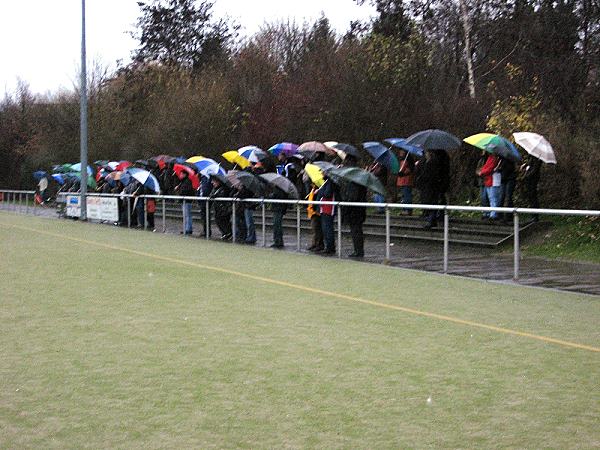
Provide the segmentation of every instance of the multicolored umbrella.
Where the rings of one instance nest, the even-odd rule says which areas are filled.
[[[280,190],[286,194],[290,199],[298,199],[299,195],[296,186],[287,178],[278,174],[274,173],[265,173],[258,176],[266,181],[270,185]]]
[[[131,166],[133,164],[129,161],[123,160],[124,161],[120,161],[115,167],[115,170],[122,171]]]
[[[66,181],[66,177],[64,174],[60,173],[55,173],[50,176],[60,185],[63,185]]]
[[[385,195],[386,191],[384,187],[377,177],[371,173],[357,167],[342,167],[340,168],[333,168],[328,170],[327,174],[335,183],[344,182],[352,182],[364,186],[374,192]]]
[[[146,188],[150,189],[158,194],[160,193],[160,185],[156,177],[146,170],[138,168],[128,168],[127,171],[131,176],[139,182]]]
[[[81,163],[75,163],[77,164],[73,164],[70,169],[71,172],[80,172],[81,170]],[[92,176],[94,173],[93,169],[88,165],[87,168],[87,172],[88,176]]]
[[[283,143],[278,143],[269,148],[268,151],[275,156],[277,156],[281,153],[288,157],[293,155],[298,152],[298,145],[293,143],[287,142],[281,142]]]
[[[394,154],[389,148],[378,142],[371,141],[369,142],[364,142],[363,146],[368,153],[375,159],[375,161],[387,168],[390,172],[395,174],[399,172],[399,164],[398,160]]]
[[[222,154],[222,157],[229,162],[238,166],[242,168],[243,169],[247,168],[250,164],[250,163],[247,159],[243,157],[236,151],[229,151]]]
[[[459,149],[462,145],[460,140],[452,134],[442,130],[436,129],[428,129],[415,133],[406,139],[406,143],[410,145],[419,147],[425,150],[445,150],[447,151]]]
[[[257,163],[262,161],[268,158],[268,153],[256,146],[251,145],[247,146],[238,149],[238,154],[252,163]]]
[[[556,158],[551,145],[544,137],[538,134],[529,132],[515,132],[513,135],[517,144],[524,148],[528,153],[546,163],[556,164]]]
[[[463,139],[465,142],[477,148],[484,150],[489,153],[495,154],[512,161],[520,161],[521,157],[517,149],[510,141],[499,135],[488,133],[479,133]]]
[[[393,146],[401,149],[405,151],[418,157],[422,157],[424,153],[423,154],[423,149],[417,146],[408,144],[405,139],[401,138],[388,138],[383,141]]]

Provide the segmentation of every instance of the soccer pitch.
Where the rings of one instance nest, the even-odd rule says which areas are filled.
[[[5,448],[116,448],[308,448],[449,448],[589,448],[600,447],[600,298],[424,273],[350,261],[96,225],[20,216],[0,211],[0,348],[0,447]]]

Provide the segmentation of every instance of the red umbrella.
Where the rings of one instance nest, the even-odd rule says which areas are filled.
[[[123,171],[128,167],[132,165],[133,164],[129,161],[122,161],[116,166],[115,170],[118,171]]]
[[[180,164],[175,164],[173,167],[174,172],[178,178],[182,179],[182,173],[185,172],[187,173],[192,183],[192,187],[195,189],[198,189],[200,185],[200,181],[198,175],[194,169],[186,165]]]
[[[167,165],[165,164],[170,163],[176,160],[176,158],[169,155],[163,154],[159,155],[158,155],[151,158],[149,159],[156,161],[158,164],[160,169],[162,169]]]

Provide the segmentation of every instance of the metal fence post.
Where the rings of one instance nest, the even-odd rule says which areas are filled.
[[[166,201],[163,197],[162,202],[162,223],[163,233],[167,232],[166,231]]]
[[[266,247],[266,209],[265,205],[264,200],[264,198],[261,204],[262,208],[261,214],[262,212],[262,233],[263,247]]]
[[[296,216],[297,230],[297,250],[299,253],[300,249],[301,243],[300,237],[301,239],[301,232],[300,228],[301,224],[301,216],[300,205],[301,204],[297,203],[297,212]]]
[[[143,200],[144,202],[144,229],[146,232],[147,228],[148,217],[147,208],[147,199],[145,196]]]
[[[19,205],[18,212],[21,213],[22,213],[22,194],[23,193],[19,192]]]
[[[131,228],[131,203],[129,195],[127,198],[127,220],[128,228]]]
[[[338,249],[337,254],[338,252],[338,258],[342,258],[342,209],[338,202],[338,221],[337,219],[338,225]]]
[[[205,201],[205,236],[206,240],[210,239],[211,230],[210,217],[210,205],[208,197]]]
[[[513,277],[514,281],[518,281],[519,277],[520,261],[520,249],[519,234],[520,230],[519,221],[519,216],[516,210],[513,214],[514,228],[514,272]]]
[[[443,270],[444,274],[448,273],[449,246],[449,216],[446,207],[444,207],[444,244]]]
[[[232,200],[232,242],[236,242],[237,237],[236,208],[236,199]]]
[[[385,247],[386,245],[385,254],[385,264],[389,263],[391,258],[390,251],[391,244],[390,225],[390,212],[389,208],[386,203],[385,210]]]
[[[25,214],[29,215],[29,194],[27,193],[25,193]]]

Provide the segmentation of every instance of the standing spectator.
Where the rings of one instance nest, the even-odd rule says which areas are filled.
[[[283,217],[287,211],[287,205],[283,203],[271,203],[271,209],[273,213],[273,244],[269,247],[274,248],[284,248],[283,233]],[[287,195],[281,190],[273,186],[270,198],[273,199],[288,199]]]
[[[186,197],[195,196],[195,191],[191,181],[189,178],[187,171],[182,171],[181,176],[180,183],[175,187],[175,191],[178,195]],[[183,199],[182,208],[184,224],[184,230],[180,233],[187,235],[192,235],[193,230],[192,219],[192,201]]]
[[[321,222],[321,218],[318,205],[310,204],[307,207],[307,215],[311,222],[311,227],[313,239],[311,244],[308,248],[309,251],[318,252],[322,251],[324,248],[323,235]],[[317,185],[311,184],[311,189],[307,197],[306,197],[308,201],[315,201],[318,190]]]
[[[231,202],[212,202],[215,217],[215,221],[222,234],[221,239],[224,240],[228,240],[232,238],[231,217]],[[211,199],[218,198],[230,198],[230,191],[221,178],[217,175],[213,175],[210,179],[213,187],[210,196]]]
[[[366,218],[366,208],[362,206],[344,206],[341,210],[342,218],[349,226],[353,243],[354,251],[348,256],[359,258],[364,257],[364,245],[363,224]],[[365,186],[350,182],[345,184],[342,190],[342,200],[349,202],[366,202],[367,190]]]
[[[500,206],[512,208],[514,205],[513,197],[516,183],[516,168],[514,162],[505,158],[501,158],[500,168],[502,184],[502,199]],[[502,215],[502,220],[505,222],[509,220],[511,215],[509,212]]]
[[[540,177],[541,167],[542,161],[532,155],[528,155],[527,161],[520,167],[523,174],[523,183],[526,197],[530,208],[538,208],[540,207],[538,195],[538,185]],[[534,213],[533,218],[535,222],[539,221],[539,215]]]
[[[333,223],[335,214],[335,205],[331,204],[332,205],[320,205],[319,210],[321,221],[324,245],[324,254],[335,254],[335,246],[334,227]],[[317,193],[317,201],[331,202],[335,202],[335,190],[333,182],[324,174],[325,182],[319,189]]]
[[[387,186],[388,178],[388,169],[379,162],[375,161],[366,169],[377,177],[383,186]],[[375,203],[385,203],[385,196],[375,193],[373,199]],[[383,214],[386,210],[380,206],[377,210],[378,214]]]
[[[440,197],[438,183],[439,185],[439,178],[438,161],[434,154],[434,150],[425,150],[425,158],[417,163],[415,170],[416,184],[420,191],[421,199],[421,203],[429,205],[437,205]],[[437,226],[437,219],[438,215],[436,210],[425,210],[423,214],[426,220],[425,229],[430,229]]]
[[[501,173],[499,169],[500,160],[498,156],[491,154],[487,157],[486,162],[479,172],[478,175],[483,178],[483,180],[487,193],[489,199],[490,207],[496,207],[500,206],[502,192],[501,183]],[[492,220],[498,220],[498,212],[492,211],[488,217]]]
[[[206,217],[206,201],[204,200],[200,202],[200,211],[202,219],[202,225],[203,229],[202,234],[203,237],[211,236],[210,223],[210,216],[207,224]],[[202,175],[201,178],[200,193],[200,197],[210,197],[213,187],[213,186],[209,177]]]
[[[486,187],[484,183],[483,177],[479,176],[481,170],[487,160],[488,154],[485,150],[482,150],[480,157],[477,163],[476,172],[477,179],[480,192],[480,207],[489,207],[489,199],[488,199]],[[490,215],[486,212],[482,212],[482,219],[487,219]]]
[[[44,205],[47,199],[46,195],[46,191],[48,187],[48,179],[46,176],[42,176],[44,177],[41,177],[37,185],[37,189],[39,196],[39,204]]]
[[[414,185],[414,162],[412,156],[407,152],[403,150],[399,150],[398,155],[401,161],[397,180],[397,187],[400,188],[402,195],[402,204],[412,204],[412,189]],[[412,216],[412,209],[403,209],[404,213]]]

